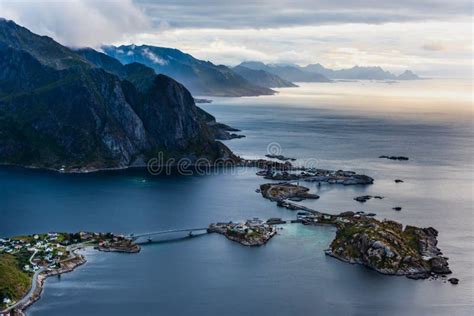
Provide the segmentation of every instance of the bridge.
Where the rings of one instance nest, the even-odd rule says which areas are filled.
[[[193,236],[193,232],[207,232],[208,227],[198,227],[196,228],[189,228],[173,229],[158,231],[142,233],[135,234],[133,233],[126,236],[125,237],[125,238],[130,239],[134,241],[140,238],[146,238],[151,239],[151,237],[155,236],[175,233],[184,232],[188,232],[189,236]],[[279,224],[288,223],[293,223],[298,221],[298,218],[297,220],[291,219],[283,219],[285,220],[280,220]],[[317,212],[310,209],[303,207],[299,210],[310,212]]]
[[[200,227],[196,228],[190,228],[178,229],[174,229],[159,231],[143,233],[135,234],[131,234],[125,237],[134,240],[136,240],[143,237],[146,238],[146,237],[150,238],[154,236],[182,232],[188,232],[192,237],[192,233],[195,232],[205,231],[207,232],[208,227]]]

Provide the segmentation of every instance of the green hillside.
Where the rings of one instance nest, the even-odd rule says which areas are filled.
[[[31,283],[31,279],[29,275],[21,270],[19,266],[18,262],[14,256],[7,254],[1,254],[0,257],[0,309],[4,309],[3,299],[6,297],[10,298],[13,302],[19,299],[29,290]]]

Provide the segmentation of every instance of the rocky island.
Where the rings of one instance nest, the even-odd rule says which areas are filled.
[[[282,182],[280,183],[268,183],[260,185],[260,192],[264,198],[269,199],[273,201],[281,201],[287,199],[295,201],[300,201],[304,199],[318,199],[320,196],[308,192],[310,189],[306,187],[292,184],[290,183]]]
[[[268,158],[275,159],[282,161],[296,161],[296,159],[294,158],[287,157],[282,155],[274,154],[268,154],[264,155]]]
[[[384,159],[394,160],[405,161],[409,160],[409,158],[404,156],[392,156],[383,155],[379,156],[379,158]]]
[[[359,196],[354,198],[354,200],[361,203],[365,203],[365,202],[374,198],[375,199],[384,199],[382,198],[384,197],[380,196],[364,195],[363,196]]]
[[[326,252],[326,254],[346,262],[362,264],[383,274],[402,275],[412,278],[427,278],[433,275],[443,275],[450,274],[447,258],[442,256],[442,252],[437,246],[437,240],[438,232],[433,228],[420,228],[413,226],[404,226],[397,222],[389,220],[380,221],[369,217],[350,218],[346,217],[335,222],[338,229],[335,238]]]
[[[257,218],[241,223],[235,223],[231,222],[227,223],[218,223],[209,225],[208,232],[211,233],[218,233],[224,235],[230,240],[235,241],[245,246],[260,246],[265,244],[276,234],[276,230],[273,226],[263,222]]]
[[[286,162],[287,169],[281,169],[267,168],[257,173],[257,175],[262,176],[266,179],[270,180],[287,181],[301,180],[309,182],[314,182],[334,184],[353,185],[362,185],[371,184],[375,181],[371,177],[364,175],[360,175],[352,171],[337,170],[337,171],[321,169],[309,168],[307,169],[303,167],[299,168],[293,168],[289,162]],[[299,170],[299,173],[291,172],[295,170]]]
[[[261,184],[260,191],[263,197],[276,202],[278,206],[286,208],[293,211],[298,210],[297,220],[306,225],[313,225],[328,224],[337,226],[336,236],[327,250],[326,254],[346,262],[361,264],[384,274],[401,275],[416,279],[452,273],[448,266],[448,258],[442,256],[442,252],[437,246],[437,240],[438,232],[433,227],[421,228],[407,225],[404,229],[402,224],[389,220],[380,221],[374,218],[374,213],[355,212],[349,211],[334,215],[317,211],[302,205],[286,201],[291,197],[308,195],[308,188],[287,183]],[[362,196],[364,200],[370,196]]]

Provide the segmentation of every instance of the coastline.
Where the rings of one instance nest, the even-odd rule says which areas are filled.
[[[303,170],[299,167],[295,167],[288,162],[287,163],[283,163],[265,159],[246,159],[241,157],[237,157],[237,160],[233,161],[232,159],[223,159],[205,166],[191,163],[185,167],[192,168],[198,167],[202,168],[207,167],[252,167],[264,169],[271,165],[277,170]],[[138,169],[147,169],[149,164],[135,164],[127,166],[103,168],[87,167],[76,169],[66,169],[62,170],[56,168],[32,165],[27,165],[12,163],[0,163],[0,167],[11,168],[16,168],[28,170],[47,171],[62,174],[85,174],[102,172],[115,171]],[[153,164],[153,168],[177,168],[180,166],[177,164]]]
[[[32,280],[32,285],[25,297],[24,297],[19,301],[27,300],[24,302],[22,302],[18,305],[5,310],[0,312],[0,315],[8,315],[9,312],[12,315],[26,316],[26,310],[41,298],[42,293],[44,288],[44,283],[47,278],[50,277],[72,272],[80,266],[84,265],[87,261],[86,257],[76,252],[83,248],[77,248],[72,251],[74,255],[73,257],[69,258],[63,262],[66,266],[59,269],[49,271],[47,270],[43,270],[37,274],[33,275]],[[32,287],[34,290],[30,292]],[[85,247],[91,247],[90,245]]]
[[[25,294],[13,304],[0,311],[0,315],[25,315],[25,311],[32,305],[41,298],[44,287],[44,283],[47,278],[53,276],[58,276],[62,274],[71,272],[87,262],[86,256],[78,252],[87,249],[93,249],[97,251],[104,252],[135,253],[140,252],[141,248],[138,244],[135,244],[132,240],[108,233],[107,234],[89,233],[77,233],[87,239],[68,245],[65,250],[70,254],[68,256],[56,261],[53,266],[44,263],[44,258],[42,263],[37,265],[38,269],[34,271],[30,281],[30,286]],[[30,264],[36,265],[33,259],[38,252],[36,249],[30,260]],[[59,235],[56,233],[50,233],[55,238]],[[39,235],[35,234],[35,239],[39,240]],[[93,240],[98,237],[103,240]]]
[[[127,170],[128,169],[132,169],[137,168],[135,169],[147,168],[147,165],[137,165],[120,167],[102,168],[86,168],[70,170],[63,170],[54,168],[37,166],[31,165],[26,165],[10,163],[0,163],[0,167],[9,167],[20,168],[30,170],[47,171],[64,174],[84,174],[100,172]]]

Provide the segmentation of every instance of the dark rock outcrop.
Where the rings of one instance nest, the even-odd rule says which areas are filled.
[[[451,284],[456,285],[459,283],[459,279],[455,278],[451,278],[447,280],[451,283]]]
[[[384,159],[394,160],[405,161],[409,160],[409,158],[404,156],[393,156],[381,155],[383,156],[379,156],[379,158]]]

